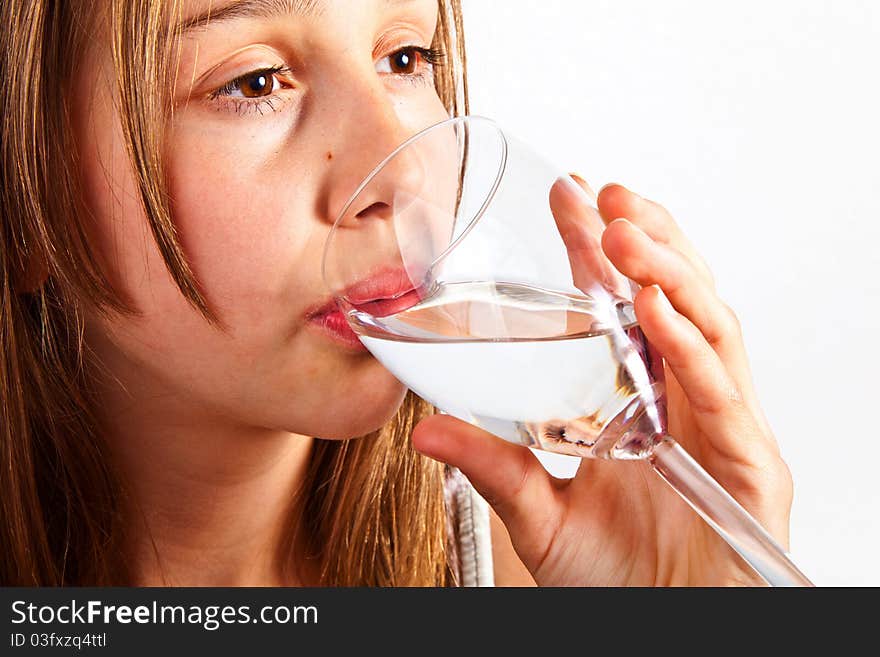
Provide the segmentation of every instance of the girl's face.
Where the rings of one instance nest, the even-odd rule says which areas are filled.
[[[133,317],[89,318],[88,340],[116,376],[155,399],[157,394],[199,414],[252,427],[264,427],[323,437],[349,437],[375,430],[393,415],[406,390],[365,351],[330,334],[309,313],[331,300],[321,278],[321,252],[332,223],[356,185],[382,157],[411,134],[448,116],[435,90],[431,66],[418,49],[430,48],[437,21],[437,0],[343,0],[291,1],[243,0],[227,11],[227,0],[185,0],[182,14],[193,26],[183,32],[179,68],[173,93],[175,113],[168,126],[166,159],[173,216],[184,251],[209,304],[226,328],[214,328],[183,298],[166,269],[139,202],[114,107],[108,60],[96,50],[82,69],[76,126],[82,155],[87,203],[95,217],[96,239],[112,280],[142,314]],[[198,19],[212,9],[210,22]]]

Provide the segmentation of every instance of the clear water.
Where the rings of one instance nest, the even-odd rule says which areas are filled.
[[[626,301],[562,294],[524,285],[473,282],[438,285],[426,299],[396,314],[378,318],[352,309],[350,317],[366,346],[403,382],[440,409],[514,442],[551,451],[586,457],[644,459],[653,453],[653,442],[665,429],[665,412],[662,401],[662,362],[645,339],[636,322],[632,305]],[[811,585],[776,542],[738,503],[672,440],[665,440],[650,459],[657,472],[768,582],[775,585]]]
[[[645,358],[647,347],[630,302],[618,299],[600,299],[548,291],[527,285],[493,282],[438,283],[432,293],[418,304],[389,316],[379,318],[352,309],[348,315],[365,346],[405,385],[443,411],[477,425],[505,439],[544,450],[589,457],[641,458],[641,447],[629,437],[625,447],[621,440],[636,417],[644,419],[646,409],[654,431],[661,423],[655,397],[658,389]]]

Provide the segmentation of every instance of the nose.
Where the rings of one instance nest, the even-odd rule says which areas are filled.
[[[443,168],[449,154],[437,152],[436,145],[422,140],[406,146],[407,139],[442,118],[394,98],[376,78],[358,78],[341,76],[336,78],[337,85],[346,84],[345,95],[347,106],[333,108],[345,117],[336,134],[337,151],[326,172],[323,200],[325,221],[336,226],[327,237],[322,268],[325,282],[335,293],[382,271],[404,271],[415,287],[423,281],[440,245],[448,242],[448,227],[454,214],[450,211],[455,195],[449,185],[438,186],[438,167]]]
[[[420,195],[426,183],[428,171],[424,155],[419,149],[407,148],[394,151],[418,130],[402,121],[389,98],[375,92],[368,101],[349,113],[348,129],[343,132],[330,174],[326,199],[325,216],[327,221],[348,225],[368,219],[391,219],[408,201]]]

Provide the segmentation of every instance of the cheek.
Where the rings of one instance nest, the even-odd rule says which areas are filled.
[[[410,83],[403,82],[403,91],[394,95],[393,100],[397,118],[406,129],[409,134],[414,134],[430,126],[449,118],[449,114],[438,95],[434,92],[433,88],[412,90],[406,88]]]
[[[181,243],[195,274],[224,321],[234,327],[270,320],[273,315],[290,319],[324,294],[320,278],[320,254],[326,232],[313,217],[317,191],[308,175],[284,174],[278,164],[277,142],[268,131],[240,135],[234,130],[205,132],[176,130],[173,141],[175,148],[169,159],[169,175],[174,217]],[[306,163],[296,166],[287,161],[283,171],[309,171]]]

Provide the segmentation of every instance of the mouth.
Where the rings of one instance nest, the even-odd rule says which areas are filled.
[[[346,288],[342,293],[343,305],[357,311],[376,317],[384,317],[400,312],[417,304],[423,296],[408,274],[406,269],[399,267],[385,267]],[[307,313],[308,321],[319,326],[332,338],[348,347],[358,350],[366,350],[348,322],[342,309],[335,299],[331,299]]]

